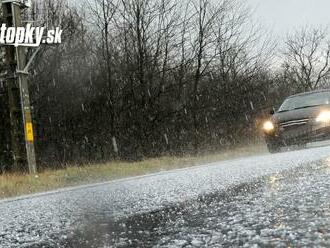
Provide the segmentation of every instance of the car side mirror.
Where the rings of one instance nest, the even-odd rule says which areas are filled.
[[[269,113],[270,115],[274,115],[275,113],[274,109],[271,109]]]

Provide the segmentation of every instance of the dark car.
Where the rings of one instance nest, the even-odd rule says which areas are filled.
[[[286,99],[278,110],[274,113],[270,119],[263,124],[263,129],[268,149],[271,153],[280,151],[280,147],[293,145],[304,146],[310,142],[326,140],[326,139],[330,138],[330,90],[323,90],[321,91],[315,91],[303,93],[291,96]]]

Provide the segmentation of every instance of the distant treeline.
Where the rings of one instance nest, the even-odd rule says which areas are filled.
[[[329,73],[327,37],[324,30],[304,28],[287,37],[284,52],[275,55],[276,43],[254,22],[248,7],[238,0],[189,0],[184,2],[177,0],[86,0],[78,6],[70,6],[63,0],[47,0],[38,2],[26,13],[26,17],[40,21],[40,25],[63,28],[63,44],[56,46],[44,46],[31,70],[30,83],[38,160],[40,165],[53,167],[73,163],[81,163],[121,159],[136,160],[145,157],[166,154],[196,153],[207,150],[217,150],[249,141],[254,142],[259,136],[258,125],[273,106],[277,106],[285,96],[295,92],[325,87]],[[3,80],[0,84],[0,160],[3,170],[7,164],[6,158],[10,157],[10,141],[7,118],[6,84]],[[273,63],[282,64],[277,67]]]

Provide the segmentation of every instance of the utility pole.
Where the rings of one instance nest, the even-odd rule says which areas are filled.
[[[17,169],[27,164],[30,175],[37,173],[33,128],[28,83],[27,60],[26,56],[27,48],[22,46],[15,47],[10,45],[6,47],[6,58],[7,72],[6,81],[9,106],[11,129],[11,147],[14,164],[14,167]],[[8,28],[9,27],[22,27],[22,9],[24,6],[24,1],[12,0],[2,0],[3,13]]]

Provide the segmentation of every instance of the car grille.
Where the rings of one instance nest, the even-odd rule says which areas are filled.
[[[303,119],[293,120],[291,121],[283,122],[279,124],[281,128],[287,129],[293,127],[291,128],[295,128],[299,126],[302,126],[308,123],[309,119],[307,118]]]
[[[279,126],[280,130],[279,129],[280,136],[287,138],[293,138],[299,136],[304,135],[312,131],[312,126],[311,126],[307,123],[310,123],[308,118],[304,118],[306,119],[300,119],[288,121],[280,123],[279,122]]]

